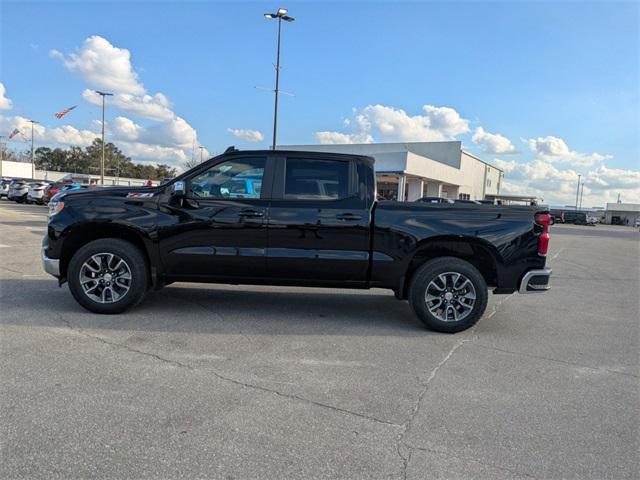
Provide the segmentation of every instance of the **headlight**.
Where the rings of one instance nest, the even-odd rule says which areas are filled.
[[[52,200],[49,204],[49,217],[51,217],[63,210],[64,206],[64,201]]]

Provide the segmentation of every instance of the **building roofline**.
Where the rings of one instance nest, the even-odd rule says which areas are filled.
[[[503,173],[504,173],[504,170],[478,157],[463,149],[461,149],[461,152],[491,167]]]

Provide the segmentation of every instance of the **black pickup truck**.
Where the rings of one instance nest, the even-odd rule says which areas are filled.
[[[175,281],[354,288],[383,288],[393,290],[398,299],[409,301],[417,317],[430,329],[451,333],[470,327],[481,317],[487,305],[488,285],[497,294],[540,292],[547,290],[551,270],[544,267],[549,239],[550,214],[539,207],[513,207],[486,205],[377,202],[373,158],[362,156],[294,151],[229,151],[204,163],[159,187],[117,187],[80,190],[60,195],[50,203],[48,227],[42,253],[45,271],[57,277],[60,285],[67,281],[75,300],[92,312],[109,314],[121,312],[139,303],[149,289],[158,289]]]

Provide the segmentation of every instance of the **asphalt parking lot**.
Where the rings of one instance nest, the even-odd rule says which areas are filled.
[[[395,300],[391,292],[293,288],[175,284],[153,294],[135,310],[119,316],[97,316],[80,309],[67,290],[41,271],[40,244],[46,225],[46,208],[1,200],[0,204],[1,428],[0,477],[5,478],[397,478],[639,478],[639,301],[640,243],[637,229],[599,225],[595,227],[552,226],[550,261],[553,289],[544,295],[492,296],[485,316],[474,329],[452,336],[425,331],[412,315],[407,303]]]

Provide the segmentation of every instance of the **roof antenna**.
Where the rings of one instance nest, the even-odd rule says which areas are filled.
[[[239,150],[234,147],[236,146],[229,146],[225,151],[224,153],[226,154],[229,153],[236,152]]]

